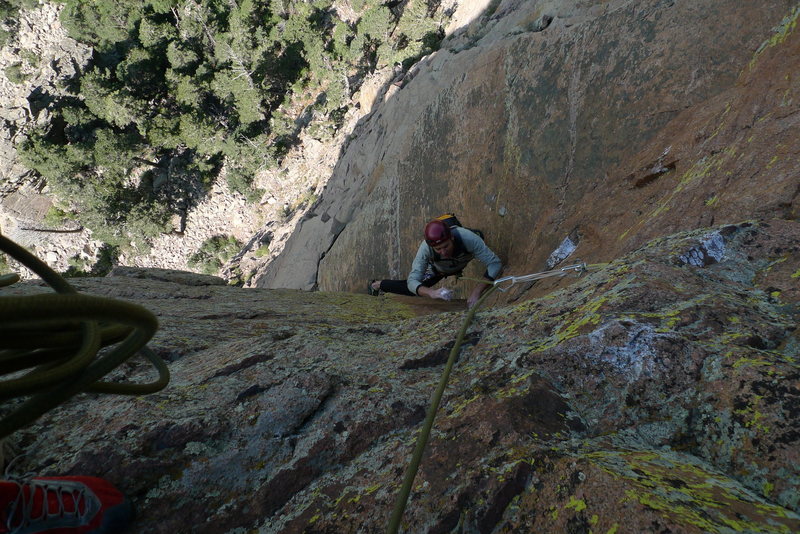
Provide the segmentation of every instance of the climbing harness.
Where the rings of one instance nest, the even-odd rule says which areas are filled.
[[[0,403],[20,397],[29,397],[9,413],[3,412],[0,421],[0,438],[7,436],[80,392],[93,392],[138,395],[151,393],[163,389],[169,381],[169,372],[165,362],[145,345],[159,328],[155,316],[143,307],[115,299],[80,294],[62,277],[29,252],[0,234],[0,249],[41,277],[57,293],[20,296],[0,296]],[[129,383],[101,382],[101,378],[138,352],[142,353],[158,371],[158,379],[150,383]],[[19,280],[18,274],[0,275],[0,288],[11,285]],[[99,353],[103,348],[112,346],[109,350]]]
[[[563,267],[559,269],[546,271],[519,276],[508,276],[494,280],[493,285],[500,291],[505,292],[517,283],[527,282],[541,279],[549,277],[561,276],[561,277],[574,273],[580,276],[587,271],[587,266],[585,262],[581,262],[575,264]]]
[[[496,290],[505,291],[517,283],[526,282],[548,277],[563,276],[574,273],[580,276],[587,271],[588,267],[584,261],[558,269],[520,276],[509,276],[498,279],[493,282],[485,279],[477,279],[466,277],[461,278],[474,280],[491,286],[471,309],[464,320],[448,359],[426,415],[425,421],[418,437],[414,452],[404,476],[404,480],[387,529],[387,534],[396,534],[398,530],[416,474],[418,470],[430,432],[451,372],[467,330],[476,312],[483,302]]]

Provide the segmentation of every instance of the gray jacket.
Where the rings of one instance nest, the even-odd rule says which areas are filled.
[[[431,266],[436,273],[447,276],[460,273],[473,258],[477,258],[487,268],[483,276],[493,281],[501,271],[502,263],[498,256],[488,247],[480,237],[470,230],[460,227],[453,227],[452,231],[455,248],[452,258],[444,259],[435,254],[432,248],[424,241],[420,244],[407,280],[407,287],[412,293],[417,294],[417,290],[422,283],[427,269]]]

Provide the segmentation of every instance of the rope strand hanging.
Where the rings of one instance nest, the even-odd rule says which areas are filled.
[[[469,311],[463,322],[450,353],[438,385],[435,391],[409,464],[404,475],[404,480],[389,522],[387,533],[394,534],[398,532],[400,524],[411,490],[417,472],[440,404],[454,364],[461,347],[463,340],[477,310],[490,295],[496,290],[505,291],[515,284],[544,278],[574,274],[580,276],[589,269],[584,261],[558,269],[519,276],[508,276],[492,281],[477,279],[472,279],[492,286],[483,294],[476,304]]]

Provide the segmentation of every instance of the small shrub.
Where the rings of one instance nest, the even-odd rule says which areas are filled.
[[[36,68],[40,67],[41,58],[36,53],[32,51],[27,49],[20,50],[20,57],[28,63],[31,67]]]
[[[119,252],[119,248],[105,243],[98,251],[93,264],[90,265],[91,260],[83,259],[78,254],[68,260],[69,268],[62,274],[67,277],[101,277],[105,276],[118,264]]]
[[[7,79],[13,83],[18,84],[23,83],[28,77],[21,72],[21,63],[15,63],[5,68],[4,72]]]
[[[81,257],[80,253],[68,258],[67,262],[69,266],[65,274],[68,276],[85,276],[89,274],[88,272],[91,264],[89,259]]]
[[[240,251],[242,247],[242,243],[232,236],[217,235],[208,239],[203,243],[198,251],[189,258],[188,264],[191,268],[199,270],[205,274],[217,274],[224,263]]]
[[[43,221],[47,227],[54,228],[58,228],[65,224],[66,221],[74,220],[75,218],[74,214],[69,213],[56,206],[51,206],[45,215]]]
[[[318,196],[315,194],[313,189],[310,189],[297,198],[293,203],[290,209],[291,213],[301,208],[311,206],[318,200]]]
[[[281,222],[286,222],[290,219],[293,214],[294,210],[288,204],[284,204],[279,211],[278,216]]]

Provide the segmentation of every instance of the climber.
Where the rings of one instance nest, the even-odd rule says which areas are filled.
[[[502,269],[501,259],[484,243],[482,238],[473,231],[458,225],[451,227],[440,218],[428,222],[424,231],[424,240],[419,247],[407,280],[372,280],[368,285],[369,295],[378,296],[381,291],[391,293],[413,296],[417,295],[450,301],[453,297],[453,292],[447,288],[431,289],[434,285],[447,276],[460,275],[469,262],[475,257],[487,267],[483,277],[492,282],[499,275]],[[474,306],[484,291],[489,288],[490,284],[479,283],[470,294],[467,300],[468,308]]]

